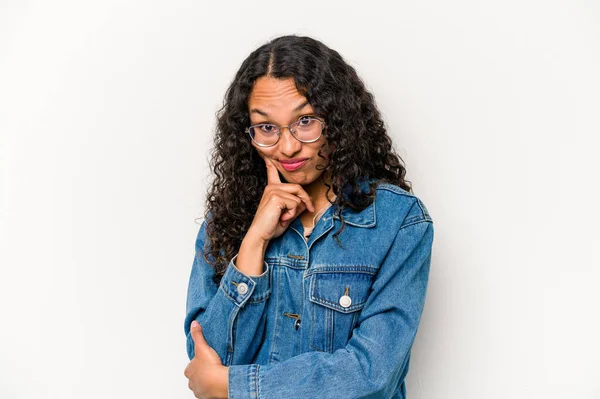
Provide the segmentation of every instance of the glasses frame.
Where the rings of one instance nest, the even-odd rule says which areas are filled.
[[[283,128],[287,128],[295,139],[302,143],[311,143],[315,142],[320,139],[323,134],[323,131],[326,129],[327,125],[324,119],[320,117],[313,115],[302,115],[294,122],[289,125],[283,126],[279,126],[272,123],[261,123],[249,126],[244,130],[250,137],[253,142],[257,145],[261,147],[271,147],[275,145],[279,142]],[[321,132],[318,137],[312,140],[305,141],[298,138],[295,134],[295,129],[291,130],[289,126],[299,122],[303,118],[310,118],[318,120],[321,124]],[[250,129],[254,128],[262,125],[271,125],[277,128],[277,140],[272,144],[262,144],[255,141],[250,132]]]

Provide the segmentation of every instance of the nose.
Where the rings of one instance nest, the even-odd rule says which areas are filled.
[[[294,154],[298,153],[302,147],[302,143],[295,138],[287,126],[281,129],[281,135],[279,143],[280,147],[280,151],[287,157],[292,158]]]

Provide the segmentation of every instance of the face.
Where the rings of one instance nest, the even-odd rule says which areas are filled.
[[[299,117],[306,115],[315,115],[314,110],[303,95],[299,93],[292,78],[280,79],[269,77],[260,77],[255,83],[248,102],[251,124],[270,123],[280,126],[286,126],[298,120]],[[326,158],[324,159],[317,155],[321,146],[327,142],[323,135],[314,143],[303,143],[294,138],[287,128],[283,128],[278,142],[270,147],[261,147],[252,142],[261,157],[271,159],[287,183],[296,183],[305,186],[317,181],[323,171],[316,169],[317,165],[326,165],[329,160],[329,152],[326,145],[320,152]],[[285,160],[299,159],[306,160],[298,169],[290,170],[290,165],[286,169],[283,165]]]

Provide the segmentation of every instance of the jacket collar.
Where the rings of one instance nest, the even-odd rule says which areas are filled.
[[[341,213],[346,224],[358,227],[370,228],[376,226],[376,219],[375,206],[374,202],[361,211],[356,211],[350,208],[344,208]],[[335,207],[332,206],[328,208],[318,221],[309,239],[309,248],[313,242],[334,227],[334,219],[340,219],[335,213]],[[290,227],[302,236],[300,232],[303,228],[299,218],[295,218],[291,223]],[[374,179],[368,180],[360,180],[359,183],[363,191],[369,191],[369,185]]]
[[[349,208],[344,208],[341,213],[344,219],[345,223],[351,225],[359,227],[374,227],[376,224],[376,215],[375,211],[374,202],[369,205],[362,211],[356,211]],[[335,213],[332,219],[340,219]]]
[[[373,202],[361,211],[356,211],[348,207],[344,208],[341,213],[344,219],[347,224],[359,227],[372,227],[376,225],[376,216],[374,202]],[[363,179],[359,180],[359,184],[363,192],[368,192],[370,184],[376,179],[370,178],[372,179]],[[341,219],[333,211],[333,219]]]

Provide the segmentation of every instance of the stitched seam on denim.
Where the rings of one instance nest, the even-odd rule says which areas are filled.
[[[222,292],[238,307],[240,307],[243,305],[239,303],[238,303],[235,298],[234,298],[230,295],[227,292],[223,287],[224,286],[220,286],[219,289],[223,291]]]
[[[246,302],[246,306],[250,304],[259,304],[264,302],[269,299],[271,292],[270,290],[269,290],[264,298],[251,300],[249,298]]]
[[[357,227],[367,228],[369,227],[373,227],[377,224],[374,222],[372,222],[368,224],[362,224],[346,220],[345,219],[345,224]]]
[[[235,348],[235,346],[233,340],[234,340],[233,333],[234,322],[236,318],[238,313],[235,309],[239,310],[240,309],[234,307],[231,311],[228,317],[228,331],[227,348],[228,348],[227,352],[231,352],[231,360],[233,357],[233,352]],[[228,349],[231,348],[231,350]]]
[[[432,219],[428,212],[425,211],[424,206],[420,200],[419,198],[415,197],[415,202],[411,205],[410,209],[412,209],[416,203],[421,211],[419,215],[416,215],[408,217],[403,221],[403,225],[408,225],[408,224],[413,222],[414,221],[432,221]]]
[[[274,352],[273,352],[276,347],[276,342],[278,323],[279,318],[280,300],[281,291],[280,287],[281,287],[280,283],[281,279],[279,277],[279,273],[272,276],[277,279],[277,288],[276,307],[275,305],[276,310],[274,324],[273,336],[269,353],[269,358],[271,358]]]
[[[315,330],[316,320],[319,320],[318,319],[315,314],[317,311],[316,307],[313,303],[312,307],[311,316],[311,326],[310,335],[309,346],[313,349],[324,353],[324,349],[318,348],[317,348],[315,343],[314,341],[316,334]],[[312,287],[313,283],[311,278],[311,281],[309,281],[309,291],[312,292]]]
[[[345,314],[353,312],[360,309],[364,307],[365,301],[359,303],[353,304],[347,308],[343,308],[338,304],[327,300],[320,297],[316,297],[313,293],[310,298],[312,302],[330,306],[335,310]]]
[[[281,259],[281,260],[278,264],[278,266],[289,267],[289,268],[298,269],[305,269],[309,262],[305,261],[299,262],[289,261],[286,259]]]
[[[415,195],[405,190],[400,187],[387,183],[382,183],[376,187],[377,191],[378,189],[389,191],[397,194],[402,195],[409,197],[416,197]]]
[[[283,312],[284,316],[290,317],[296,316],[296,320],[293,325],[297,333],[301,327],[301,325],[296,324],[302,321],[304,310],[304,281],[303,277],[301,281],[302,285],[301,291],[302,295],[300,313],[296,314],[288,312]],[[296,355],[299,355],[302,350],[301,342],[302,332],[301,330],[300,332],[296,334],[297,346],[297,351]],[[303,273],[299,271],[294,273]]]
[[[311,268],[307,276],[314,274],[335,273],[355,273],[375,275],[379,269],[371,266],[345,266],[339,265],[341,266],[337,266],[315,267]]]
[[[303,238],[302,233],[301,233],[295,228],[291,226],[289,226],[290,229],[296,232],[299,236]]]
[[[327,348],[327,351],[331,353],[333,348],[334,332],[334,317],[335,313],[330,309],[329,314],[329,340]]]
[[[377,220],[375,205],[375,201],[374,199],[372,204],[373,210],[373,224],[375,227]]]
[[[419,206],[421,209],[423,216],[427,218],[428,217],[430,217],[429,213],[425,206],[419,198],[417,198],[417,202]]]
[[[260,392],[259,375],[259,371],[260,367],[257,363],[256,367],[255,378],[255,383],[256,389],[255,387],[256,397],[257,399],[260,398]]]
[[[399,230],[401,230],[405,228],[406,227],[413,226],[411,225],[422,223],[431,223],[433,224],[432,220],[427,219],[423,219],[418,221],[417,221],[406,224],[401,226]]]
[[[317,348],[315,344],[314,339],[316,335],[315,328],[315,320],[317,320],[316,316],[315,315],[316,309],[317,311],[316,306],[313,305],[311,321],[311,328],[309,346],[313,349],[317,351],[324,352],[324,350],[320,348]]]
[[[372,215],[373,221],[368,224],[366,224],[366,222],[361,223],[357,222],[354,222],[345,218],[345,222],[346,224],[358,227],[374,227],[376,224],[376,218],[375,205],[373,201],[369,206],[372,210]],[[338,216],[334,214],[333,218],[339,220],[341,219]],[[363,211],[367,210],[365,208]]]
[[[409,223],[415,221],[425,220],[423,215],[416,215],[406,218],[403,222],[404,224]]]
[[[432,221],[431,217],[427,214],[420,214],[422,215],[418,215],[412,216],[403,221],[404,224],[409,223],[416,220],[416,221],[420,221],[425,220]]]
[[[305,302],[305,283],[304,272],[302,272],[301,282],[302,292],[302,297],[300,314],[300,318],[301,322],[304,316]],[[301,354],[302,350],[302,343],[303,331],[306,329],[301,329],[298,335],[298,354]]]
[[[254,284],[250,287],[249,291],[250,293],[246,302],[260,302],[264,301],[268,299],[270,295],[270,289],[269,289],[263,294],[258,293],[254,295],[257,290],[256,289],[258,283],[252,279],[250,279]],[[260,277],[262,279],[268,279],[269,275],[267,274]]]
[[[309,239],[310,243],[310,245],[305,241],[307,247],[307,251],[311,251],[310,250],[316,241],[317,241],[331,230],[333,229],[334,225],[333,220],[332,222],[328,224],[328,225],[323,232],[317,236],[315,236],[312,232]],[[328,210],[328,211],[333,208],[331,206]],[[324,219],[322,220],[326,220],[328,219]]]

